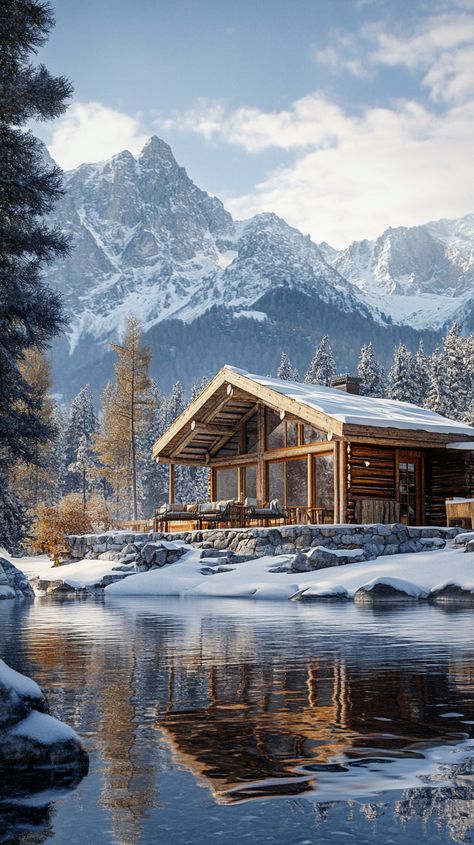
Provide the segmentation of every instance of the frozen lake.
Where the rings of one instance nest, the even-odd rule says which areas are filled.
[[[345,842],[447,845],[472,842],[474,811],[474,617],[472,609],[450,610],[428,606],[367,609],[348,603],[301,604],[244,600],[114,598],[103,600],[0,602],[0,654],[13,668],[35,678],[48,694],[53,714],[67,721],[82,737],[91,756],[90,774],[73,790],[0,804],[0,842],[69,845],[104,845],[234,843],[298,845]]]

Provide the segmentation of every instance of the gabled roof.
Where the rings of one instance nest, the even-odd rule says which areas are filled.
[[[225,369],[241,374],[256,383],[305,405],[345,424],[364,426],[385,427],[441,433],[457,433],[469,436],[474,435],[474,428],[464,423],[449,419],[434,412],[406,402],[375,398],[349,394],[339,389],[316,385],[285,381],[280,379],[251,374],[227,365]]]
[[[384,429],[393,438],[400,431],[400,438],[409,437],[409,433],[425,432],[439,442],[449,440],[449,436],[474,439],[474,428],[409,403],[354,395],[335,388],[291,382],[250,373],[226,364],[201,393],[172,424],[153,446],[154,459],[169,461],[206,463],[236,434],[242,421],[254,415],[258,402],[297,418],[336,437],[369,433],[374,429]]]

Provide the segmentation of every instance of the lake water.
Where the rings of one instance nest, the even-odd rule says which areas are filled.
[[[91,757],[90,773],[75,789],[33,797],[30,801],[0,805],[0,842],[12,844],[103,845],[233,843],[300,845],[343,843],[408,844],[471,843],[474,820],[474,621],[472,611],[413,606],[375,611],[343,603],[301,604],[166,598],[162,599],[0,602],[0,653],[11,666],[35,678],[48,694],[52,712],[72,725],[82,737]]]

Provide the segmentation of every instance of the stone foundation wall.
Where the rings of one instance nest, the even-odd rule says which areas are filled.
[[[88,558],[109,560],[131,565],[146,544],[162,541],[179,541],[204,549],[226,550],[247,559],[257,558],[269,555],[294,554],[302,549],[319,546],[332,550],[360,549],[366,559],[372,559],[381,555],[424,551],[443,546],[447,539],[452,539],[462,530],[458,528],[425,527],[419,528],[396,523],[389,525],[313,525],[279,526],[267,528],[217,529],[164,534],[159,532],[139,533],[111,531],[107,533],[67,537],[71,557],[77,559]],[[172,562],[180,556],[170,547],[166,562]]]

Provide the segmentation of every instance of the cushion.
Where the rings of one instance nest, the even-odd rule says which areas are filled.
[[[271,500],[269,506],[271,510],[275,511],[279,511],[280,509],[279,500],[275,498],[276,499]]]
[[[244,501],[244,506],[247,507],[257,507],[258,505],[258,501],[256,498],[246,497]]]

